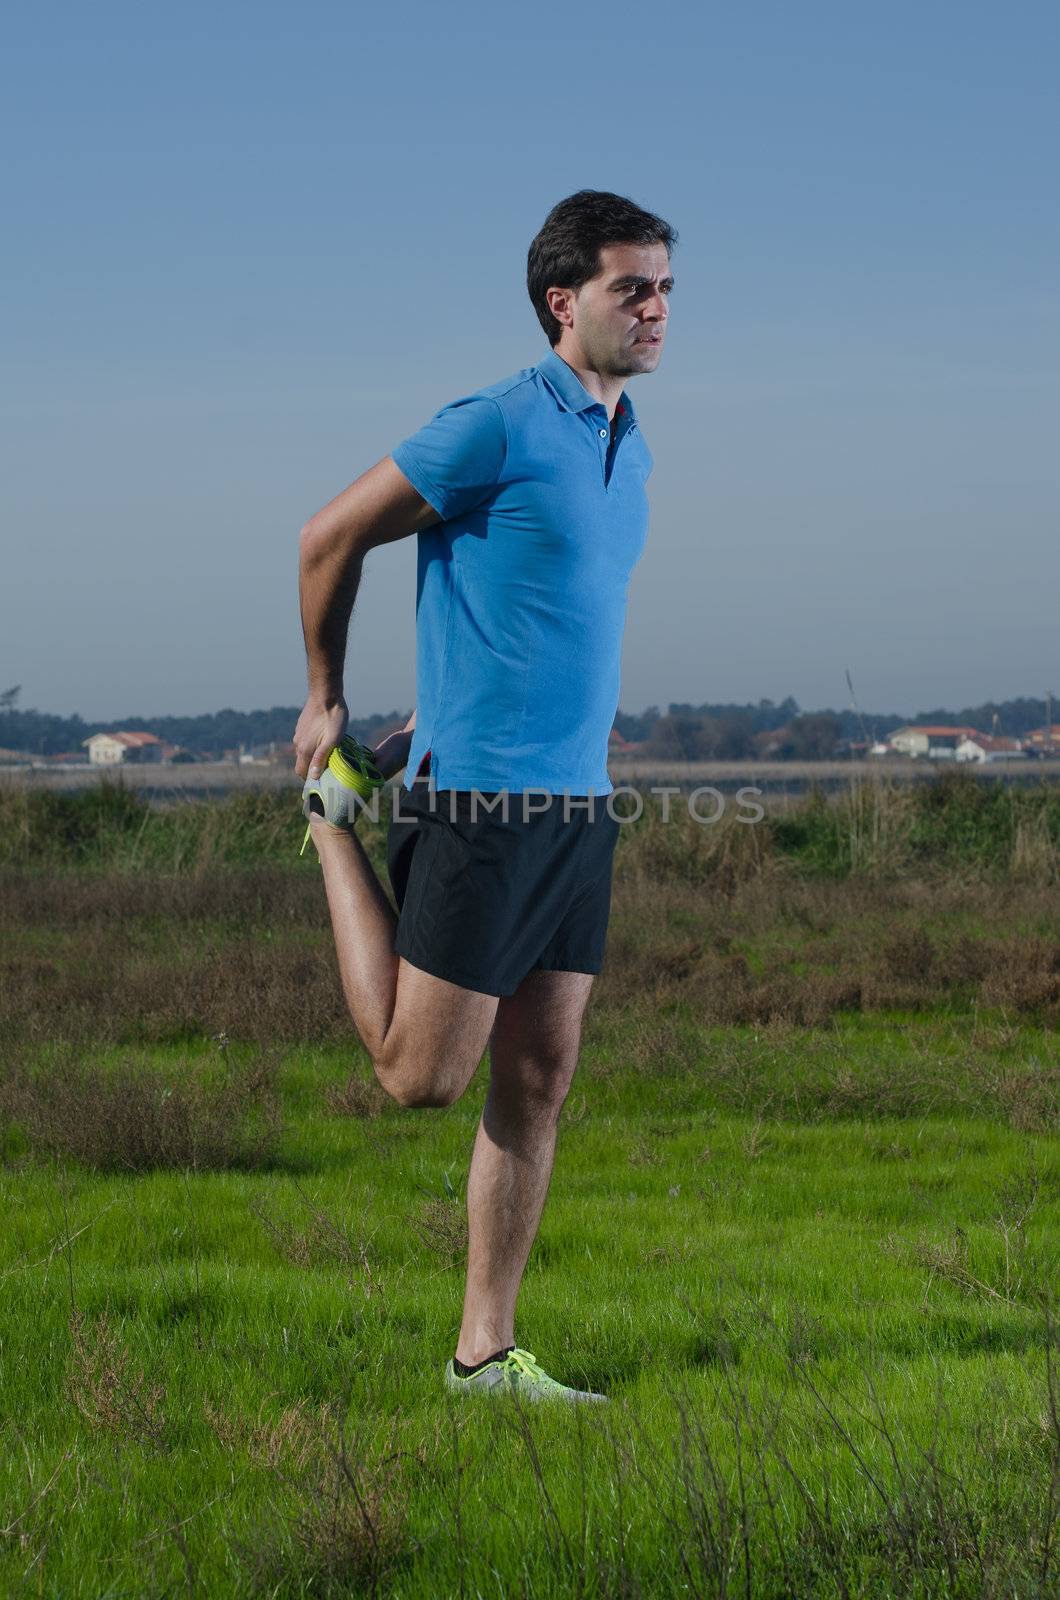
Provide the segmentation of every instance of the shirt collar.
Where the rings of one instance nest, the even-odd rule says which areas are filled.
[[[537,370],[545,377],[564,409],[574,412],[578,412],[603,404],[588,392],[571,367],[554,352],[555,351],[551,351],[537,364]],[[616,410],[616,416],[624,415],[628,419],[627,426],[632,426],[636,421],[636,414],[627,393],[623,389]]]

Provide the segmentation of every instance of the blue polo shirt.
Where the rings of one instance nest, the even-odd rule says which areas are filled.
[[[559,356],[550,351],[537,365],[449,404],[391,453],[397,466],[442,520],[417,535],[417,721],[403,784],[411,788],[425,753],[430,752],[429,775],[438,788],[608,794],[612,788],[606,765],[608,738],[619,702],[621,649],[629,577],[645,543],[649,518],[645,484],[653,463],[625,391],[618,405],[613,445],[606,411]]]

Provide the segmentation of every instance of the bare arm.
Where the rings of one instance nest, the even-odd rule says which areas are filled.
[[[439,521],[438,513],[412,486],[389,456],[367,471],[305,524],[300,534],[300,606],[307,658],[309,693],[294,734],[297,773],[318,776],[330,752],[345,731],[348,715],[343,693],[343,672],[348,628],[366,553],[376,546],[408,536]],[[387,757],[396,759],[393,745]]]

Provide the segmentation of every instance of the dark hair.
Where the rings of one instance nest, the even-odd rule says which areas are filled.
[[[548,307],[546,293],[549,287],[579,288],[600,272],[600,249],[611,244],[665,244],[669,255],[677,243],[678,235],[663,219],[637,206],[632,200],[607,191],[579,190],[554,206],[528,249],[527,286],[530,299],[551,346],[556,345],[563,329]]]

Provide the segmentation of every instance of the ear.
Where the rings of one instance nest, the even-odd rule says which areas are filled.
[[[546,299],[549,309],[561,326],[572,328],[574,319],[573,311],[576,291],[568,288],[559,288],[551,287],[546,290]]]

